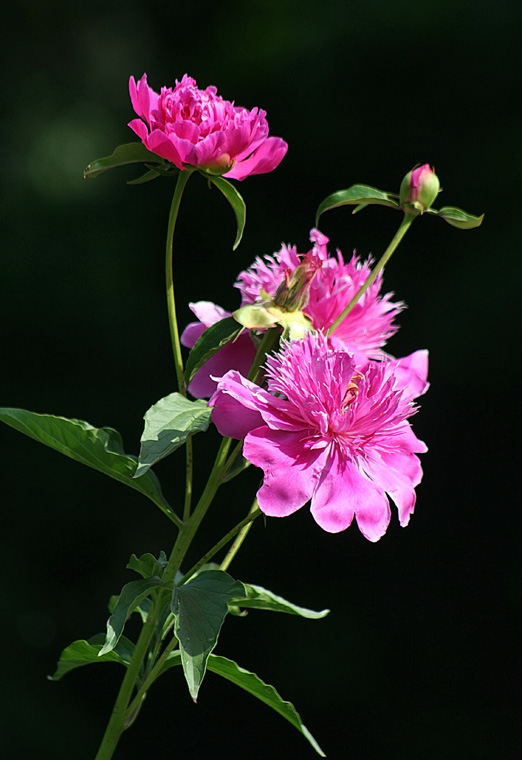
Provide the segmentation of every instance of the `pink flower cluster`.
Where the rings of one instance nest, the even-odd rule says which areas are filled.
[[[198,89],[194,79],[185,74],[180,82],[176,81],[175,88],[162,87],[160,95],[148,86],[146,73],[137,83],[133,76],[128,83],[132,105],[139,118],[133,120],[128,124],[150,151],[173,163],[182,171],[187,166],[198,167],[229,178],[241,180],[250,175],[268,173],[277,167],[287,152],[287,143],[279,137],[268,137],[269,130],[265,111],[257,108],[250,110],[237,106],[217,95],[216,87],[210,86],[204,90]]]
[[[380,275],[330,336],[327,332],[370,274],[372,261],[361,262],[355,254],[347,263],[339,251],[330,257],[327,249],[328,239],[317,230],[311,230],[312,249],[300,256],[295,247],[285,246],[275,255],[256,259],[252,267],[240,273],[236,286],[242,294],[242,305],[260,303],[276,296],[298,267],[310,267],[310,277],[303,276],[307,294],[304,310],[313,328],[303,339],[284,343],[280,351],[266,359],[267,388],[256,385],[245,379],[256,351],[248,330],[235,343],[229,344],[200,369],[189,389],[194,396],[205,397],[211,392],[212,420],[222,435],[244,440],[244,458],[263,470],[264,480],[257,496],[260,509],[269,516],[287,516],[310,501],[313,518],[325,531],[336,532],[346,529],[354,518],[364,536],[375,542],[385,533],[390,520],[389,496],[397,506],[400,525],[407,525],[415,504],[415,489],[423,475],[417,454],[426,451],[426,445],[415,436],[407,419],[417,410],[412,400],[427,390],[428,355],[425,349],[395,360],[382,350],[388,338],[397,330],[394,320],[404,304],[392,301],[392,294],[381,295],[382,279]],[[190,305],[200,322],[188,325],[181,339],[190,347],[205,328],[229,313],[207,302]]]

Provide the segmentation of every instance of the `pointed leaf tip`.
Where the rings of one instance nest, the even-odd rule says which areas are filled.
[[[231,206],[236,218],[237,226],[237,232],[233,247],[235,251],[241,241],[246,222],[246,206],[243,198],[232,183],[222,177],[214,176],[205,174],[204,176],[221,191]]]

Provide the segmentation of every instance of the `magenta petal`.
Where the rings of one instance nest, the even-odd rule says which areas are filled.
[[[238,162],[231,171],[224,174],[225,177],[240,180],[245,178],[250,175],[268,173],[277,167],[285,156],[288,149],[287,143],[279,137],[269,137],[250,157]]]
[[[143,142],[145,143],[148,138],[149,134],[149,130],[145,124],[142,120],[137,118],[128,123],[128,125]]]
[[[266,427],[261,427],[251,431],[246,437],[243,452],[246,459],[264,471],[263,484],[257,495],[258,502],[261,509],[267,516],[283,517],[293,513],[309,501],[319,478],[322,467],[323,453],[305,449],[302,432],[292,433],[272,430]]]
[[[230,370],[237,370],[243,375],[247,376],[256,354],[256,349],[248,333],[243,333],[234,341],[229,343],[222,348],[199,369],[189,386],[190,393],[197,398],[209,398],[217,390],[217,383],[214,377],[221,377]]]
[[[422,477],[422,471],[419,460],[414,454],[408,455],[390,455],[385,459],[379,459],[375,453],[367,460],[367,470],[370,477],[381,485],[393,500],[398,510],[400,524],[404,527],[408,524],[410,516],[413,513],[416,501],[416,496],[414,488],[420,481]]]
[[[184,169],[182,160],[176,146],[168,138],[161,130],[156,129],[152,131],[144,142],[147,148],[161,157],[175,164],[180,169]]]

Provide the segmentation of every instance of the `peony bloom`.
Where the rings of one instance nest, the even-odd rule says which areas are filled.
[[[211,376],[220,376],[232,368],[247,376],[256,354],[256,350],[249,333],[245,331],[234,341],[224,346],[198,370],[188,388],[189,392],[196,398],[208,398],[215,392],[217,385]],[[227,317],[231,316],[229,312],[210,302],[202,301],[196,303],[192,303],[188,305],[199,321],[190,323],[186,327],[180,338],[182,345],[192,348],[206,328]]]
[[[287,152],[287,143],[278,137],[268,137],[269,130],[265,111],[255,108],[250,111],[223,99],[212,86],[202,90],[198,89],[194,79],[185,74],[180,82],[176,81],[175,88],[162,87],[160,95],[148,86],[146,73],[138,82],[130,76],[129,87],[132,106],[139,117],[128,124],[150,151],[173,163],[182,171],[186,165],[200,168],[233,179],[241,180],[250,175],[268,173],[277,167]]]
[[[315,260],[315,273],[308,290],[308,302],[303,311],[311,320],[315,330],[327,331],[371,273],[371,258],[363,263],[355,254],[347,264],[338,250],[336,257],[329,257],[327,249],[328,238],[314,228],[309,235],[313,245],[312,249],[306,256],[311,263]],[[401,302],[391,302],[392,293],[381,296],[382,273],[363,295],[347,316],[333,332],[332,336],[346,346],[359,351],[371,358],[382,358],[385,354],[381,349],[398,328],[393,324],[395,316],[405,307]],[[250,268],[240,273],[236,285],[242,293],[242,305],[250,304],[263,299],[262,291],[270,296],[274,297],[280,285],[301,263],[303,257],[297,254],[296,248],[283,245],[280,251],[272,256],[258,257]]]
[[[286,344],[281,352],[267,358],[268,391],[256,386],[233,370],[219,380],[218,389],[209,403],[213,408],[212,418],[221,435],[244,439],[243,453],[247,460],[264,471],[263,483],[257,495],[259,506],[266,515],[281,517],[290,515],[311,500],[311,512],[316,522],[327,532],[338,532],[348,528],[354,517],[365,538],[376,542],[385,532],[390,520],[389,495],[397,506],[400,524],[406,526],[415,504],[415,487],[421,481],[422,471],[417,455],[428,449],[414,434],[407,419],[416,411],[411,395],[395,377],[393,364],[389,362],[369,362],[362,369],[348,350],[332,348],[324,336],[310,333],[304,339]]]

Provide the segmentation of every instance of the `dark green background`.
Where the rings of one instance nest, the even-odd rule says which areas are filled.
[[[84,166],[134,137],[125,124],[133,117],[127,90],[128,76],[147,72],[151,86],[171,85],[186,72],[242,105],[266,108],[272,133],[288,140],[289,153],[276,173],[248,179],[239,185],[247,204],[248,222],[242,246],[233,254],[234,219],[223,198],[196,178],[189,184],[176,235],[181,322],[190,317],[184,301],[209,299],[232,309],[239,301],[231,286],[239,270],[288,241],[305,251],[317,204],[329,193],[359,181],[396,191],[404,173],[419,161],[434,164],[444,189],[440,202],[487,215],[483,228],[465,233],[431,217],[417,221],[388,270],[385,285],[410,306],[389,349],[398,356],[428,346],[432,386],[413,425],[429,446],[416,512],[408,529],[399,529],[395,515],[387,535],[374,546],[354,527],[335,537],[321,532],[305,509],[285,521],[258,522],[231,570],[241,579],[266,586],[299,604],[333,610],[326,620],[316,621],[259,613],[226,622],[217,650],[256,672],[294,703],[330,758],[359,760],[461,758],[509,760],[520,756],[521,523],[517,460],[521,250],[519,244],[520,152],[520,5],[510,0],[331,1],[115,2],[16,2],[3,10],[2,216],[1,303],[3,404],[74,417],[121,430],[129,452],[137,452],[144,410],[174,388],[163,292],[163,247],[172,183],[162,179],[136,188],[124,184],[136,172],[121,169],[91,182],[81,179]],[[7,757],[46,760],[93,759],[121,678],[117,665],[81,669],[57,684],[45,681],[65,644],[104,630],[107,599],[133,576],[123,569],[131,552],[169,550],[173,539],[160,512],[137,494],[6,429],[2,430],[2,745]],[[194,707],[179,672],[171,672],[152,689],[138,723],[122,740],[117,758],[311,758],[315,754],[289,725],[248,696],[209,673]],[[324,216],[321,228],[344,253],[381,254],[400,220],[391,209],[372,208],[354,218],[343,208]],[[260,479],[251,472],[224,491],[200,539],[203,551],[221,529],[241,518]],[[176,455],[156,468],[168,495],[176,495],[182,472]]]

